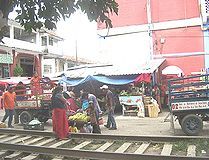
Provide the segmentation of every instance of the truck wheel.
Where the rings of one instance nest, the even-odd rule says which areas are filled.
[[[32,119],[32,115],[28,112],[27,111],[23,111],[20,115],[20,120],[21,124],[25,125],[25,124],[29,123]]]
[[[182,121],[184,117],[185,116],[178,116],[178,122],[181,127],[182,125]]]
[[[202,119],[198,116],[193,114],[192,114],[185,116],[182,120],[181,127],[184,133],[191,136],[198,135],[199,133],[203,128],[203,123]]]
[[[39,117],[37,117],[40,122],[46,123],[48,121],[48,117],[44,116],[46,115],[41,114],[39,115],[37,116]]]

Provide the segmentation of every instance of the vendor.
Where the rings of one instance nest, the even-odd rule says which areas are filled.
[[[32,93],[34,95],[41,94],[42,92],[42,88],[40,82],[41,82],[41,78],[36,71],[33,75],[33,76],[30,81]]]

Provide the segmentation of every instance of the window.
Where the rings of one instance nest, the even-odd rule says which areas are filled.
[[[36,43],[36,34],[32,32],[32,33],[25,32],[23,29],[18,28],[14,27],[14,37],[15,39],[24,41],[32,43]]]
[[[49,45],[53,46],[53,37],[49,37]]]
[[[41,38],[42,44],[42,46],[47,46],[47,37],[46,36],[42,36]]]
[[[209,0],[200,0],[201,2],[201,13],[202,19],[204,24],[207,23],[209,15]]]
[[[206,13],[209,14],[209,0],[205,0],[205,3]]]
[[[45,74],[49,74],[52,73],[52,66],[50,65],[44,65],[44,72]]]

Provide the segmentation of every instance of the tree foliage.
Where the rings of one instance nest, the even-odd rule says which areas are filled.
[[[20,65],[16,65],[16,68],[15,66],[13,73],[14,71],[14,76],[19,76],[23,75],[23,71],[24,72],[22,67]]]
[[[59,20],[69,18],[76,10],[81,9],[82,12],[86,13],[90,21],[97,21],[104,22],[108,28],[113,26],[108,14],[114,14],[112,13],[118,14],[118,3],[114,0],[0,0],[0,10],[3,14],[3,18],[9,19],[8,18],[9,13],[16,9],[17,15],[16,20],[24,27],[26,31],[30,32],[33,30],[40,29],[41,27],[45,27],[48,29],[56,29],[56,24]],[[0,26],[0,33],[2,28],[4,28]]]

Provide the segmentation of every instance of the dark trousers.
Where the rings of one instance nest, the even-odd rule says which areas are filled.
[[[8,123],[8,127],[13,126],[11,125],[12,123],[14,112],[14,110],[6,109],[5,110],[5,114],[3,118],[2,122],[6,122],[4,121],[9,117]]]
[[[96,133],[101,134],[101,130],[99,125],[97,124],[92,124],[93,129],[92,133]]]
[[[108,127],[117,128],[116,123],[114,116],[114,111],[108,111],[108,116],[107,125]]]

